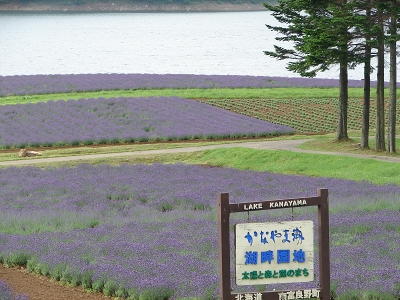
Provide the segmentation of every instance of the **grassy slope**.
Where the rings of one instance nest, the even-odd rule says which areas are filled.
[[[146,164],[151,163],[173,163],[206,164],[214,166],[229,167],[245,170],[253,170],[263,172],[269,172],[283,174],[303,175],[315,177],[329,177],[360,181],[365,180],[378,184],[396,184],[400,185],[400,179],[398,175],[400,172],[400,164],[369,159],[320,154],[298,153],[281,150],[264,150],[240,148],[221,149],[202,151],[191,153],[185,153],[154,155],[127,156],[121,157],[81,160],[59,163],[41,163],[34,166],[43,167],[72,166],[83,163],[98,164],[104,164],[104,163],[116,165],[126,163],[131,163],[135,164],[142,163]],[[16,155],[14,152],[14,159]]]
[[[156,162],[167,163],[195,163],[208,164],[216,166],[224,166],[247,170],[266,171],[287,174],[298,174],[312,176],[332,177],[356,180],[367,180],[379,184],[389,183],[400,184],[399,174],[400,170],[400,164],[390,163],[367,159],[314,154],[296,153],[285,151],[277,151],[236,148],[220,149],[200,152],[149,156],[133,156],[118,158],[71,162],[67,165],[86,163],[109,163],[113,164],[128,163],[152,163]],[[149,149],[160,149],[173,147],[192,146],[200,143],[193,141],[182,143],[166,143],[144,144],[125,145],[97,148],[91,147],[45,150],[43,156],[57,156],[83,154],[104,152],[137,151]],[[333,143],[334,134],[329,135],[313,136],[317,141],[305,147],[312,148],[332,149],[333,144],[336,151],[351,151],[350,147],[354,147],[354,141],[342,143]],[[6,157],[10,159],[15,153],[0,153],[0,160]],[[331,228],[332,235],[337,234],[343,235],[342,230]],[[395,299],[393,295],[381,296],[373,299]],[[382,202],[384,207],[377,207],[382,204],[377,203],[373,210],[387,208],[387,203]],[[337,300],[350,299],[349,294],[343,294]],[[303,136],[282,137],[285,138],[305,138]],[[200,144],[214,143],[214,141],[204,141]],[[113,95],[116,96],[121,92],[115,91]],[[362,299],[358,296],[351,299]],[[242,98],[246,98],[245,90]],[[318,97],[314,93],[311,98]],[[397,203],[396,210],[400,209]],[[308,96],[303,100],[307,102]],[[361,236],[357,230],[356,235]],[[48,164],[41,167],[51,166]],[[147,91],[151,96],[151,91]],[[59,167],[61,164],[54,165]]]
[[[163,96],[177,96],[192,99],[198,99],[203,102],[235,112],[275,123],[286,125],[295,128],[297,134],[315,134],[335,132],[337,127],[337,109],[338,103],[337,96],[339,92],[337,88],[284,88],[248,89],[242,88],[240,89],[174,89],[106,91],[41,95],[0,97],[0,104],[4,105],[9,104],[45,102],[51,100],[63,100],[87,98],[134,97]],[[362,104],[363,90],[359,88],[351,88],[349,92],[348,129],[352,131],[355,136],[360,136],[361,130]],[[371,134],[375,124],[376,109],[373,100],[371,104],[370,122]],[[399,103],[397,120],[398,124],[397,128],[400,128],[400,103]]]
[[[194,99],[202,98],[211,99],[238,99],[242,98],[249,99],[310,99],[317,98],[321,99],[328,98],[337,98],[339,93],[338,88],[256,88],[252,89],[246,88],[226,89],[184,89],[126,90],[101,91],[95,92],[64,93],[58,94],[15,96],[0,97],[0,105],[45,102],[52,100],[63,100],[87,98],[97,98],[102,97],[106,98],[115,97],[138,97],[161,96],[176,96]],[[363,98],[363,90],[360,88],[349,88],[349,98]],[[386,97],[390,94],[387,88],[385,92]],[[376,93],[375,89],[371,89],[371,95]],[[400,89],[397,96],[400,97]]]
[[[138,163],[167,162],[205,163],[213,165],[235,167],[235,168],[291,174],[299,174],[312,176],[333,177],[357,180],[366,180],[380,184],[387,183],[400,184],[399,180],[396,175],[400,173],[400,164],[389,163],[366,159],[297,153],[293,153],[285,151],[266,151],[239,148],[235,149],[228,149],[212,150],[204,152],[169,155],[106,159],[101,159],[90,161],[92,163]],[[71,99],[105,97],[167,95],[177,95],[182,97],[193,98],[225,99],[227,101],[235,102],[237,98],[256,99],[265,97],[286,100],[296,95],[296,99],[303,99],[293,104],[307,104],[310,99],[321,99],[337,96],[337,89],[283,89],[227,89],[191,90],[149,90],[127,91],[105,91],[94,93],[83,93],[52,95],[38,95],[26,97],[9,97],[0,99],[1,104],[36,102],[58,99]],[[215,141],[190,141],[185,143],[162,143],[125,145],[95,148],[91,147],[43,150],[43,157],[49,157],[130,151],[135,151],[201,145],[219,142]],[[358,150],[355,146],[359,138],[340,143],[334,142],[334,134],[329,135],[312,135],[313,140],[306,144],[303,148],[349,152],[357,152],[365,154],[386,155],[386,153],[377,153],[373,150]],[[16,158],[16,151],[2,151],[0,155],[0,160],[12,160]],[[353,97],[360,97],[362,89],[352,89]],[[284,138],[305,138],[298,135]],[[289,115],[290,119],[294,117],[295,109]],[[310,121],[310,118],[304,118],[305,122]],[[69,162],[70,166],[78,162]],[[359,133],[355,132],[356,137]]]

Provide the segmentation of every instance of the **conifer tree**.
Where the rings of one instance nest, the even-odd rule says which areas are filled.
[[[292,49],[287,49],[274,45],[275,51],[264,51],[266,55],[282,60],[286,59],[290,60],[287,66],[288,70],[298,73],[302,76],[313,77],[319,72],[327,70],[333,65],[339,65],[339,85],[340,90],[339,97],[338,119],[337,140],[343,140],[348,138],[347,127],[348,93],[348,69],[354,67],[358,64],[364,62],[364,45],[352,42],[359,39],[355,29],[361,25],[365,18],[354,13],[355,1],[339,0],[280,0],[277,6],[264,4],[278,21],[286,26],[279,26],[265,25],[270,29],[281,34],[281,37],[275,38],[279,41],[291,41],[294,45]]]

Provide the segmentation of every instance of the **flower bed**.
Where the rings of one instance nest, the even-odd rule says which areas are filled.
[[[283,87],[338,87],[340,82],[336,79],[295,78],[260,76],[228,75],[202,75],[180,74],[68,74],[66,75],[28,75],[0,76],[0,96],[17,95],[47,94],[52,93],[79,92],[109,90],[146,89],[183,88],[260,88]],[[349,87],[363,87],[363,81],[359,80],[349,80]]]
[[[144,299],[179,298],[188,297],[213,298],[218,296],[218,269],[216,205],[218,192],[230,192],[231,202],[238,202],[288,198],[302,196],[314,196],[318,187],[328,188],[330,197],[331,261],[331,280],[339,295],[349,291],[370,290],[398,294],[400,251],[400,216],[398,212],[399,186],[391,185],[377,186],[369,183],[327,178],[314,178],[180,164],[168,165],[111,165],[79,165],[74,168],[42,169],[31,167],[1,169],[0,173],[2,194],[0,201],[0,260],[7,264],[27,264],[30,270],[73,284],[92,288],[110,295]],[[277,210],[263,214],[249,214],[252,222],[277,221],[291,221],[291,212]],[[315,208],[294,209],[295,220],[316,220]],[[289,285],[291,289],[315,287],[318,282]],[[234,214],[232,222],[247,222],[248,214]],[[235,292],[243,289],[233,284]],[[285,288],[285,285],[275,285],[276,289]],[[314,267],[318,277],[318,267]]]
[[[273,135],[292,134],[294,130],[287,126],[279,125],[231,112],[202,103],[176,97],[133,98],[87,99],[63,101],[50,101],[46,103],[9,105],[0,106],[0,145],[7,148],[14,147],[68,145],[114,143],[144,141],[202,139],[253,137]]]
[[[3,280],[0,280],[0,299],[5,300],[29,300],[29,297],[25,294],[14,294],[11,287]]]

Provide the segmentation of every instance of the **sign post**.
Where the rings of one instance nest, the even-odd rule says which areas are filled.
[[[229,193],[221,193],[218,200],[219,246],[220,296],[221,300],[268,300],[315,299],[330,300],[330,266],[329,243],[329,222],[328,189],[318,189],[316,197],[308,197],[278,200],[229,204]],[[252,292],[241,294],[231,293],[229,219],[231,213],[299,207],[318,206],[318,238],[319,260],[319,280],[320,284],[318,288],[290,291],[276,291]],[[249,223],[235,224],[235,247],[236,265],[235,277],[237,285],[252,285],[314,281],[314,266],[313,221],[302,221],[259,223]]]

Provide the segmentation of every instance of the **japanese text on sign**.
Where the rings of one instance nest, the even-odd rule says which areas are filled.
[[[239,285],[263,284],[313,281],[313,254],[314,250],[313,239],[313,221],[293,221],[291,222],[250,223],[237,224],[235,228],[236,264],[236,283]]]
[[[279,296],[279,300],[285,300],[306,299],[320,299],[320,290],[316,289],[305,289],[307,290],[302,290],[283,292],[278,294]],[[235,300],[262,300],[262,294],[260,293],[245,293],[243,294],[236,294],[235,296]]]

